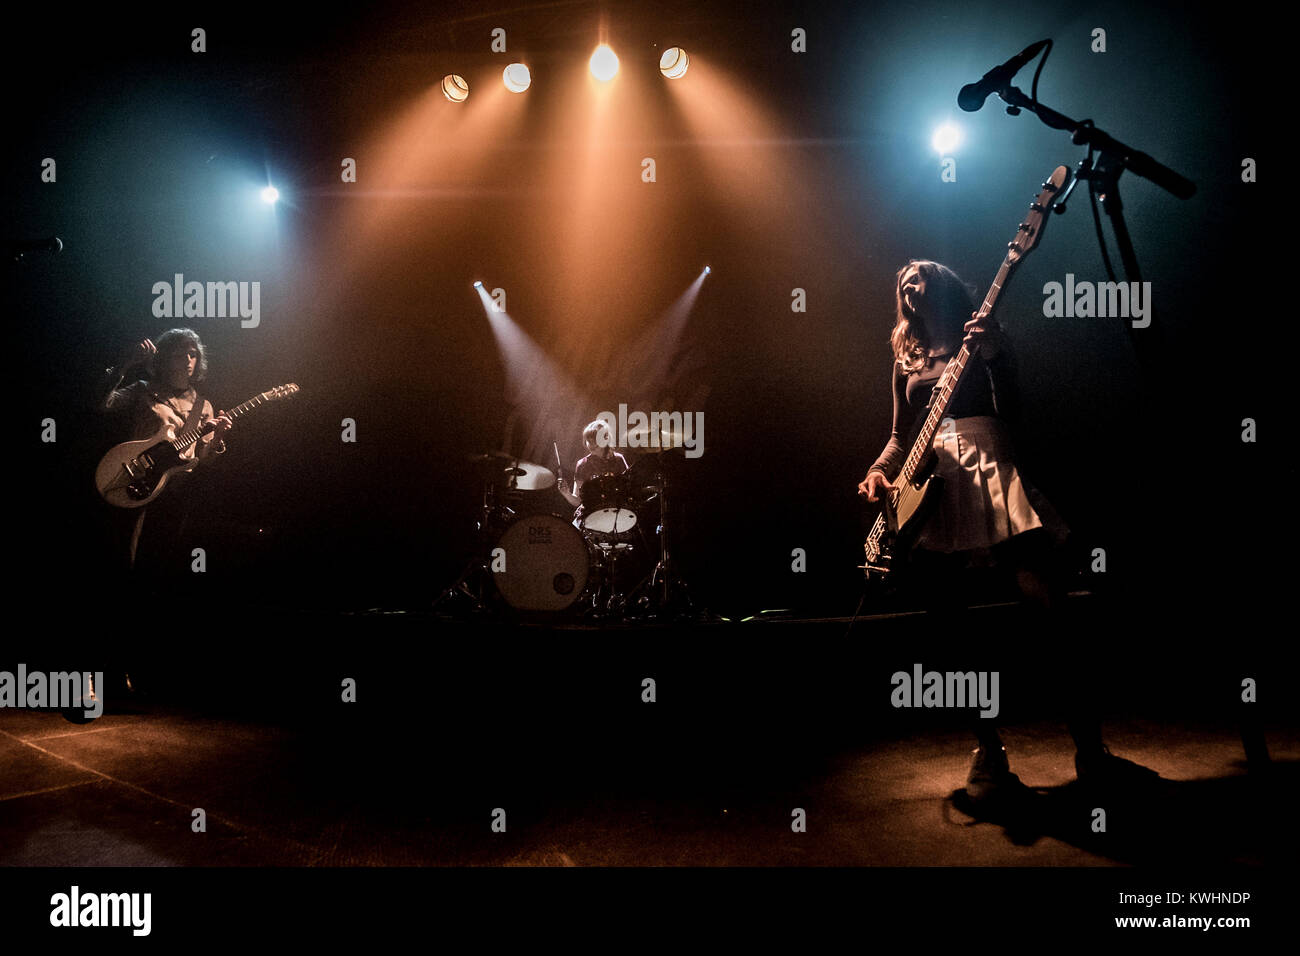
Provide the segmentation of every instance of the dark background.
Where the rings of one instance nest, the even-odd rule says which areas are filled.
[[[1121,320],[1044,318],[1044,282],[1106,278],[1083,190],[1008,287],[999,314],[1019,348],[1025,411],[1019,437],[1025,471],[1073,526],[1077,552],[1106,548],[1110,590],[1136,606],[1191,600],[1251,613],[1281,572],[1261,551],[1295,527],[1283,490],[1295,469],[1276,452],[1281,419],[1264,406],[1279,274],[1262,254],[1268,185],[1241,183],[1241,159],[1255,157],[1267,181],[1265,68],[1254,26],[1205,8],[1155,4],[1025,5],[966,2],[838,6],[662,2],[509,6],[397,4],[326,11],[230,6],[33,16],[4,39],[11,136],[2,157],[7,238],[62,237],[65,251],[3,266],[14,402],[10,464],[13,594],[60,610],[105,600],[103,509],[89,484],[94,464],[115,438],[92,411],[98,374],[131,342],[177,324],[196,327],[210,348],[209,396],[224,408],[283,381],[301,385],[301,399],[262,411],[230,436],[230,454],[194,482],[193,540],[208,551],[207,587],[229,606],[320,609],[425,608],[470,556],[479,491],[466,456],[501,447],[543,461],[553,437],[571,468],[583,423],[618,404],[705,413],[705,456],[690,463],[680,561],[703,602],[730,615],[783,606],[812,614],[848,614],[857,603],[862,534],[871,516],[854,491],[887,437],[894,275],[910,256],[942,260],[984,292],[1036,188],[1059,163],[1074,166],[1084,151],[1028,113],[1010,118],[995,97],[975,115],[956,110],[956,90],[1038,38],[1056,40],[1038,89],[1045,104],[1096,124],[1195,181],[1196,197],[1183,202],[1129,173],[1122,180],[1127,218],[1163,332],[1158,365],[1140,369]],[[180,272],[196,281],[261,281],[261,327],[243,330],[236,319],[154,319],[151,286]],[[507,289],[509,313],[554,364],[512,407],[507,370],[472,282]],[[647,380],[641,344],[706,263],[712,268],[665,369]],[[598,110],[585,67],[603,20],[623,68]],[[931,132],[950,118],[964,129],[955,183],[942,183]],[[686,46],[693,67],[672,89],[654,68],[663,45]],[[522,97],[503,93],[499,71],[515,58],[530,63],[534,86]],[[436,89],[449,71],[469,79],[470,100],[453,106]],[[273,210],[255,197],[269,177],[285,196]],[[506,28],[509,53],[490,53],[491,28]],[[341,158],[357,159],[358,183],[339,182]],[[1241,443],[1241,419],[1256,418],[1261,441]],[[192,27],[207,29],[207,53],[189,52]],[[39,181],[44,157],[58,160],[58,183]],[[1089,52],[1092,28],[1107,30],[1107,53]],[[340,442],[342,418],[357,420],[357,444]],[[38,440],[45,417],[58,421],[57,444]],[[640,181],[643,156],[657,159],[657,183]],[[807,53],[790,52],[792,28],[807,30]],[[806,289],[808,312],[790,311],[793,288]],[[808,553],[806,574],[790,572],[794,547]]]

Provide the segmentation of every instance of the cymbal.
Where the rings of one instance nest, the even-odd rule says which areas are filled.
[[[513,487],[519,490],[532,491],[551,489],[556,483],[556,474],[544,466],[530,462],[516,461],[513,466],[503,469],[502,473],[508,483],[513,480]]]
[[[470,461],[484,466],[486,477],[505,486],[524,491],[532,491],[545,490],[555,486],[557,478],[554,472],[542,465],[521,460],[502,452],[490,452],[470,456]]]
[[[639,454],[659,454],[681,450],[685,447],[685,436],[681,428],[673,426],[669,423],[665,423],[657,430],[648,426],[627,431],[625,447]]]

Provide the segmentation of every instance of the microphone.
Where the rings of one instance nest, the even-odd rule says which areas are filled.
[[[63,242],[57,237],[52,237],[48,239],[19,241],[10,243],[10,252],[15,259],[19,259],[25,254],[31,252],[47,252],[59,253],[63,248]]]
[[[958,96],[958,105],[963,111],[974,112],[982,108],[987,97],[1003,87],[1051,41],[1043,40],[1035,43],[1001,65],[987,72],[979,81],[962,87]]]

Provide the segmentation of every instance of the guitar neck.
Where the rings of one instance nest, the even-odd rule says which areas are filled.
[[[183,451],[196,442],[211,428],[207,423],[184,430],[170,444],[178,451]],[[263,393],[253,397],[236,407],[225,412],[228,418],[234,421],[272,400],[267,394]]]
[[[963,343],[957,354],[950,360],[932,393],[927,416],[900,473],[900,480],[910,482],[922,466],[933,442],[936,433],[945,415],[960,382],[969,360],[974,352]],[[977,314],[982,321],[992,313],[999,296],[1013,269],[1012,257],[1008,255],[1004,260]]]

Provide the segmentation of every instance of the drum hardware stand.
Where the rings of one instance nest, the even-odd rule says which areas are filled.
[[[487,571],[486,562],[478,558],[472,558],[456,582],[448,588],[433,602],[432,609],[436,612],[448,601],[454,598],[459,594],[469,598],[472,603],[469,611],[475,613],[485,613],[488,609],[483,598],[484,582]]]
[[[609,616],[625,620],[629,598],[618,590],[617,571],[620,551],[627,550],[619,547],[616,516],[614,531],[610,533],[611,540],[607,549],[597,542],[596,547],[601,555],[602,566],[601,570],[602,588],[607,589],[607,597],[604,602],[603,612]],[[598,606],[602,589],[598,588],[595,599]]]
[[[485,600],[485,585],[490,571],[487,556],[489,552],[490,530],[493,518],[498,515],[503,506],[496,504],[495,487],[492,482],[484,482],[483,501],[477,525],[477,540],[475,556],[470,559],[456,582],[442,592],[432,605],[432,610],[438,611],[442,605],[460,595],[468,598],[472,603],[469,610],[473,613],[486,613],[489,609]]]
[[[617,574],[619,555],[620,549],[616,540],[609,550],[609,583],[610,595],[608,603],[608,609],[611,614],[615,614],[621,618],[625,618],[628,601],[627,596],[619,592]],[[617,535],[617,517],[615,523],[615,538]]]
[[[591,597],[591,605],[584,614],[597,620],[613,618],[621,619],[625,617],[626,598],[617,591],[614,582],[613,558],[611,556],[608,566],[603,566],[600,573],[600,581]],[[602,565],[605,560],[602,554]]]
[[[695,610],[686,583],[673,569],[669,545],[669,521],[668,478],[661,472],[658,487],[660,503],[660,523],[658,529],[660,541],[660,559],[653,570],[637,587],[628,598],[628,605],[649,607],[651,615],[668,613],[675,605],[681,612],[688,613]]]

